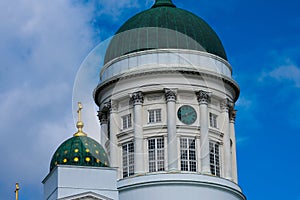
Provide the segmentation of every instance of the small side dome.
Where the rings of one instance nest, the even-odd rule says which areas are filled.
[[[79,101],[78,106],[78,117],[77,126],[78,130],[73,136],[73,137],[67,140],[60,145],[54,154],[51,160],[50,165],[50,172],[58,165],[67,165],[80,166],[103,167],[109,167],[109,161],[108,156],[104,149],[98,142],[87,136],[87,134],[82,131],[84,124],[81,120],[81,111],[83,107]]]
[[[85,136],[74,136],[61,144],[56,151],[53,156],[51,160],[50,167],[50,172],[57,165],[69,165],[82,166],[105,167],[109,167],[109,162],[108,157],[105,151],[101,145],[96,141],[89,137]]]

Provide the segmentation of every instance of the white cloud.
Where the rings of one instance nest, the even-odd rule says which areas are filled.
[[[300,87],[300,68],[295,65],[287,65],[285,66],[281,66],[273,70],[269,73],[269,76],[277,80],[278,81],[287,81],[285,80],[292,81],[295,85],[296,87]]]
[[[74,79],[81,62],[94,45],[95,33],[90,23],[94,8],[89,4],[73,4],[71,0],[45,0],[41,1],[31,0],[0,1],[0,77],[0,121],[1,131],[0,150],[3,156],[1,164],[0,179],[0,199],[13,199],[14,182],[20,181],[23,196],[32,193],[30,199],[42,199],[41,181],[48,172],[50,159],[57,146],[76,131],[72,116],[72,91]]]
[[[295,87],[300,88],[300,68],[294,64],[286,63],[288,64],[282,65],[272,70],[267,72],[263,72],[259,78],[259,81],[263,81],[267,79],[265,78],[271,78],[279,82],[285,81],[289,81],[292,82]]]

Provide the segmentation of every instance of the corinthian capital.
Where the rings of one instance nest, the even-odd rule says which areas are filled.
[[[229,114],[230,122],[234,123],[235,122],[237,110],[230,110]]]
[[[208,104],[208,103],[210,99],[211,94],[210,92],[206,92],[206,91],[201,90],[197,92],[196,93],[196,94],[199,104]]]
[[[103,110],[106,110],[110,112],[115,111],[117,111],[118,107],[118,104],[115,102],[111,100],[108,102],[104,103],[104,107]]]
[[[176,101],[177,98],[176,91],[169,89],[165,89],[165,95],[166,101]]]
[[[135,92],[130,95],[131,100],[133,103],[133,105],[138,104],[142,104],[144,101],[143,93],[140,91],[136,92]]]
[[[103,124],[107,124],[108,123],[108,119],[107,112],[103,111],[98,111],[98,115],[97,115],[101,125]]]
[[[231,108],[234,106],[233,102],[232,102],[227,98],[225,99],[221,102],[220,108],[221,106],[221,111],[224,112],[224,111],[228,112],[230,109]]]

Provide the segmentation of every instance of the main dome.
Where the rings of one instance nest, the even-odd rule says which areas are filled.
[[[121,26],[112,39],[107,49],[104,62],[105,64],[110,61],[120,56],[135,52],[153,49],[185,49],[203,51],[216,55],[226,60],[227,58],[225,51],[220,39],[212,28],[202,19],[192,13],[175,7],[171,0],[156,0],[155,4],[151,8],[136,15],[131,18]]]

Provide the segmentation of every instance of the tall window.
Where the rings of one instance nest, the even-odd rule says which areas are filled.
[[[131,143],[124,144],[122,147],[122,151],[123,169],[123,176],[124,178],[129,176],[134,175],[134,145],[131,141]]]
[[[148,122],[150,123],[154,123],[161,122],[161,109],[154,109],[152,110],[148,110],[148,117],[149,115]]]
[[[180,144],[181,162],[181,170],[184,171],[191,171],[195,172],[196,170],[196,154],[195,143],[195,139],[191,138],[181,138],[180,140]]]
[[[210,151],[210,165],[211,173],[216,176],[220,177],[220,148],[218,143],[210,141],[212,142],[209,143]]]
[[[149,164],[149,172],[165,171],[164,170],[164,139],[162,136],[161,138],[157,138],[149,139],[148,142],[148,146]]]
[[[217,114],[209,113],[210,125],[212,127],[217,128],[217,117],[219,116],[215,115]]]
[[[126,129],[130,128],[132,125],[132,123],[131,114],[127,114],[129,115],[122,116],[122,124],[123,130]]]

